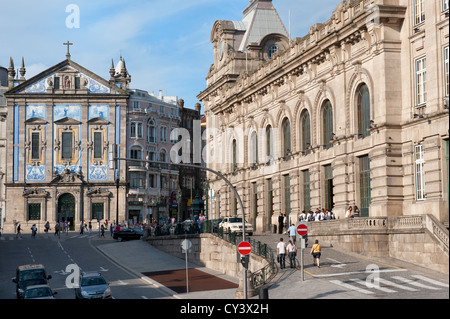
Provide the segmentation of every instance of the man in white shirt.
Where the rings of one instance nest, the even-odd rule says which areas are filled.
[[[280,242],[277,245],[277,257],[280,264],[280,269],[281,269],[285,268],[285,264],[286,246],[284,242],[283,243],[283,238],[280,238]]]
[[[289,257],[290,267],[291,268],[296,268],[296,263],[295,258],[297,253],[297,249],[295,245],[296,244],[293,244],[291,240],[290,240],[288,245],[286,249]]]
[[[305,221],[306,220],[306,216],[305,211],[301,211],[303,212],[300,214],[300,221]]]

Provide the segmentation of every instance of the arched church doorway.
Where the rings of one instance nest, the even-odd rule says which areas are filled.
[[[75,217],[75,198],[72,194],[68,193],[61,195],[58,200],[58,210],[57,221],[62,222],[70,222],[70,230],[75,230],[75,223],[74,225]]]

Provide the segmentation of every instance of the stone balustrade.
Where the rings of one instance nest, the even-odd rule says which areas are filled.
[[[308,223],[308,236],[324,243],[333,245],[349,251],[373,257],[392,257],[433,269],[445,273],[449,274],[449,232],[433,215],[412,215],[410,216],[378,217],[365,217]]]

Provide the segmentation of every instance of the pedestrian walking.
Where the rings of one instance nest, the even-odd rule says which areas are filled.
[[[54,236],[56,236],[60,237],[60,226],[58,222],[55,224],[55,231]]]
[[[80,227],[80,234],[83,234],[84,230],[84,226],[83,222],[81,222]]]
[[[287,246],[286,250],[288,254],[290,264],[290,268],[296,268],[296,262],[297,248],[294,243],[290,240],[289,239],[289,243]]]
[[[105,229],[104,225],[101,225],[101,237],[106,237],[104,236],[105,230]]]
[[[318,240],[315,240],[315,243],[312,248],[310,253],[313,257],[314,261],[314,266],[317,265],[319,269],[320,267],[321,247],[321,246]]]
[[[280,238],[280,242],[277,245],[277,258],[280,264],[280,268],[282,269],[285,268],[285,264],[286,246],[284,242],[283,243],[283,238]]]
[[[50,229],[50,225],[48,221],[47,221],[44,227],[46,228],[44,230],[47,234]]]
[[[294,224],[291,224],[291,225],[288,230],[290,238],[290,239],[294,244],[295,246],[296,240],[296,228]]]
[[[280,214],[278,218],[278,233],[281,234],[282,234],[283,221],[284,219],[282,214]]]
[[[16,238],[20,237],[21,238],[22,238],[21,233],[21,226],[19,223],[16,230],[17,230]]]
[[[36,237],[37,229],[36,224],[33,224],[31,228],[32,232],[32,237],[34,238]]]
[[[89,222],[89,227],[88,225],[89,233],[90,235],[92,232],[92,224],[93,223]]]
[[[114,230],[113,224],[110,224],[110,229],[109,227],[110,231],[110,235],[112,238]]]

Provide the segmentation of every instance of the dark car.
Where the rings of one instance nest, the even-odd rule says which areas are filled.
[[[24,299],[55,299],[54,296],[58,292],[53,292],[49,286],[47,285],[36,285],[32,286],[28,286],[24,294]]]
[[[76,299],[112,299],[111,290],[109,285],[101,274],[97,272],[85,272],[80,275],[79,282],[79,286],[75,290],[75,295]]]
[[[222,221],[222,219],[211,219],[212,229],[213,232],[216,233],[218,232],[219,226],[219,225]]]
[[[47,274],[44,266],[40,264],[32,264],[28,265],[24,265],[20,266],[16,269],[16,277],[11,280],[16,284],[16,294],[18,299],[24,298],[24,294],[27,287],[37,285],[48,285],[48,280],[52,278],[52,276]]]
[[[127,228],[113,233],[113,238],[118,240],[120,241],[137,239],[141,239],[143,235],[143,232],[139,229],[133,229]]]

